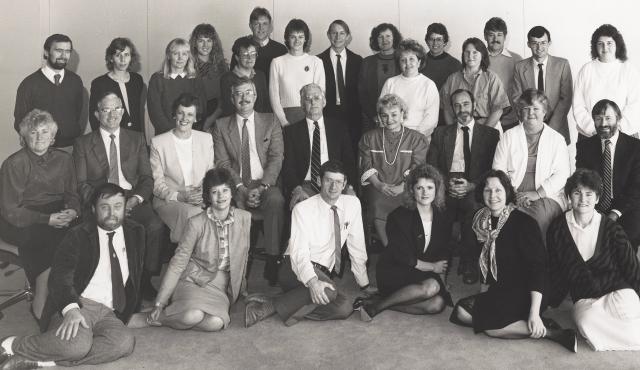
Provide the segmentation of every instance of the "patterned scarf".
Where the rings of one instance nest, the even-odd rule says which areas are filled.
[[[498,237],[501,229],[507,221],[511,212],[517,207],[513,204],[508,204],[502,211],[498,219],[497,228],[492,230],[491,225],[491,213],[488,207],[484,207],[476,213],[473,219],[472,229],[475,233],[478,240],[483,243],[482,251],[479,260],[480,269],[483,277],[483,281],[486,283],[487,276],[489,269],[496,283],[498,279],[497,264],[495,254],[495,241]]]

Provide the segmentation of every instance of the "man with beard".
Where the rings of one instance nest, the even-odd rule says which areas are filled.
[[[212,133],[214,146],[216,168],[227,168],[231,173],[237,190],[235,195],[237,207],[262,215],[263,229],[267,255],[264,276],[273,287],[277,281],[277,267],[284,223],[284,198],[281,191],[276,185],[282,167],[283,155],[283,138],[280,124],[275,120],[272,113],[260,113],[254,111],[257,94],[254,82],[246,77],[240,77],[231,87],[231,98],[236,114],[218,119]]]
[[[5,338],[0,344],[0,369],[35,369],[40,367],[89,365],[112,362],[133,352],[135,341],[133,333],[124,325],[139,306],[140,275],[142,268],[142,249],[138,246],[144,243],[144,231],[141,225],[125,219],[125,190],[117,185],[106,183],[97,187],[90,202],[92,214],[84,223],[71,229],[58,247],[51,269],[49,281],[49,294],[40,325],[44,332],[40,334]]]
[[[504,20],[498,17],[494,17],[486,22],[484,29],[484,36],[489,54],[490,63],[488,69],[496,73],[500,79],[506,92],[510,91],[513,80],[514,68],[517,63],[522,60],[521,56],[513,52],[506,49],[505,44],[507,33],[507,26]],[[501,123],[505,130],[519,123],[513,105],[514,102],[510,100],[512,109],[506,109],[501,118]]]
[[[458,273],[463,275],[463,281],[467,284],[472,284],[478,281],[477,261],[479,254],[474,234],[471,227],[473,215],[482,206],[475,201],[474,192],[476,185],[486,171],[490,170],[497,144],[499,140],[499,132],[495,129],[475,122],[473,116],[475,102],[473,94],[469,90],[459,89],[451,94],[451,105],[456,118],[456,124],[437,127],[433,134],[431,144],[427,156],[427,163],[437,167],[448,180],[447,186],[446,207],[452,219],[461,222],[461,242],[462,250]]]
[[[82,117],[83,99],[83,84],[79,76],[66,68],[73,48],[72,41],[68,36],[61,34],[53,34],[47,38],[44,44],[44,58],[45,62],[43,67],[25,78],[18,87],[14,112],[14,127],[18,132],[18,126],[26,114],[36,108],[50,113],[58,126],[58,130],[53,147],[70,149],[74,139],[83,134],[86,124],[86,117]]]
[[[633,248],[636,253],[640,242],[640,140],[634,138],[619,131],[619,123],[622,118],[621,110],[616,103],[610,100],[604,99],[596,103],[591,111],[597,134],[589,138],[577,142],[576,168],[585,168],[593,170],[599,173],[603,181],[603,192],[595,208],[601,213],[619,223],[627,234]]]

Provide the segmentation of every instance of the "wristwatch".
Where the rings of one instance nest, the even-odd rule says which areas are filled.
[[[264,187],[264,191],[265,190],[269,189],[271,185],[270,185],[266,183],[261,183],[261,187],[262,186]]]

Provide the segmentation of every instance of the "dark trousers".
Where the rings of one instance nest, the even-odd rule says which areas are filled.
[[[461,239],[461,261],[468,263],[475,261],[478,259],[480,251],[475,235],[472,229],[472,225],[473,217],[476,211],[481,208],[481,205],[475,201],[473,190],[467,194],[464,198],[459,199],[451,197],[447,194],[446,199],[446,206],[452,220],[460,221]]]
[[[130,218],[144,226],[145,230],[145,245],[135,247],[144,248],[144,270],[151,273],[159,273],[161,266],[161,255],[163,247],[166,243],[163,242],[164,232],[164,224],[160,218],[153,210],[150,202],[145,201],[133,208],[131,213]]]
[[[267,254],[277,256],[281,253],[280,248],[282,243],[282,239],[285,215],[285,201],[281,191],[278,187],[273,186],[263,192],[261,202],[259,207],[255,209],[246,209],[253,214],[259,214],[263,221],[263,229],[265,244],[265,250]]]
[[[622,214],[618,221],[627,235],[634,251],[637,253],[640,242],[640,210],[632,209],[634,210],[629,210]]]

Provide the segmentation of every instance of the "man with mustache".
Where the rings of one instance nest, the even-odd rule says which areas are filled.
[[[513,82],[513,75],[515,64],[522,60],[522,57],[514,52],[506,49],[505,44],[507,33],[507,26],[504,20],[498,17],[493,17],[486,22],[484,29],[484,36],[489,54],[490,65],[488,69],[496,73],[499,77],[506,91],[510,91],[511,86]],[[502,116],[500,121],[504,129],[510,128],[519,122],[514,109],[507,108]],[[512,108],[514,102],[510,100]]]
[[[145,244],[135,246],[141,249],[144,259],[144,269],[142,277],[141,289],[144,300],[154,300],[157,291],[151,284],[151,277],[159,273],[161,266],[160,256],[164,229],[164,223],[153,210],[150,201],[154,185],[146,143],[143,133],[119,127],[124,111],[122,100],[113,92],[107,92],[98,99],[97,109],[94,113],[100,123],[100,129],[77,138],[72,149],[78,184],[78,189],[83,205],[88,208],[96,187],[106,182],[115,183],[126,190],[126,214],[145,227]]]
[[[70,151],[74,139],[83,134],[86,124],[86,117],[82,116],[83,100],[83,83],[79,76],[66,68],[73,48],[72,41],[68,36],[61,34],[53,34],[47,38],[44,44],[44,65],[38,70],[25,78],[18,87],[14,112],[14,127],[18,132],[18,125],[26,115],[34,109],[39,109],[49,112],[58,126],[58,131],[52,146]]]
[[[282,165],[284,151],[282,129],[272,113],[260,113],[253,110],[258,95],[254,82],[247,77],[240,77],[231,86],[231,98],[236,114],[218,119],[212,133],[214,145],[215,168],[227,168],[232,175],[237,190],[235,195],[237,206],[262,216],[263,222],[263,229],[267,255],[264,276],[273,287],[277,283],[278,260],[281,253],[282,237],[284,222],[284,198],[281,191],[276,184]]]
[[[603,191],[596,208],[601,213],[619,223],[623,228],[636,252],[640,243],[640,140],[623,133],[619,129],[619,123],[622,118],[622,113],[618,105],[611,100],[603,99],[596,103],[592,110],[592,117],[598,134],[580,141],[576,145],[576,168],[585,168],[593,170],[599,173],[603,180]]]
[[[495,129],[475,122],[473,116],[475,102],[473,94],[469,90],[459,89],[451,94],[451,105],[456,118],[456,124],[437,127],[433,134],[431,143],[427,156],[427,163],[437,167],[448,180],[446,200],[447,211],[453,219],[461,222],[461,243],[462,249],[458,273],[463,275],[463,282],[467,284],[474,284],[478,279],[477,260],[479,256],[474,234],[471,227],[473,215],[482,206],[475,201],[474,192],[476,185],[486,171],[490,170],[497,144],[499,140],[499,132]]]

